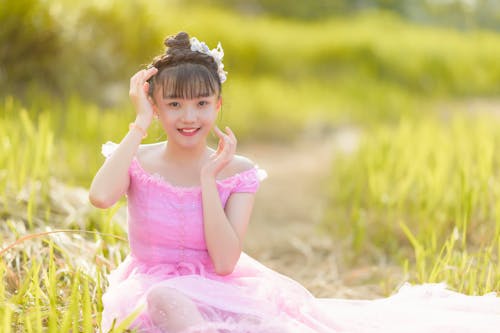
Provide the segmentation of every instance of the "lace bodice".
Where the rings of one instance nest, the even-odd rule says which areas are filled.
[[[142,261],[151,262],[201,262],[206,265],[212,264],[209,258],[204,235],[201,187],[186,187],[174,186],[157,174],[151,174],[144,170],[135,156],[129,166],[130,185],[127,191],[128,211],[128,230],[131,255]],[[221,180],[217,180],[217,185],[221,201],[224,207],[231,193],[240,192],[256,192],[259,186],[259,182],[266,177],[266,172],[256,166],[255,167]],[[102,152],[105,157],[111,156],[118,143],[108,142],[102,146]]]

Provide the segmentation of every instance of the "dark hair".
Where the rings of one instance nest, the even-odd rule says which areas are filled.
[[[158,86],[162,87],[163,98],[183,98],[190,99],[200,97],[207,97],[215,94],[219,96],[221,92],[221,84],[218,72],[218,67],[212,56],[199,52],[191,50],[189,35],[184,32],[179,32],[177,35],[168,37],[164,42],[167,48],[165,54],[155,57],[150,65],[155,67],[159,70],[156,75],[150,79],[150,96],[154,90]]]

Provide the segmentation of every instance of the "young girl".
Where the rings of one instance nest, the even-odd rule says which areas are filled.
[[[128,229],[131,254],[109,275],[109,286],[103,297],[102,330],[106,332],[132,314],[139,314],[130,326],[140,332],[281,332],[496,332],[500,326],[500,300],[493,295],[474,297],[451,292],[442,285],[405,286],[393,297],[374,301],[359,301],[316,298],[295,281],[267,268],[242,252],[243,242],[251,214],[255,193],[266,174],[247,158],[236,155],[236,137],[228,127],[223,132],[214,125],[222,103],[221,86],[226,78],[222,62],[223,52],[221,46],[211,50],[203,43],[184,33],[166,39],[167,53],[155,58],[150,69],[138,71],[130,80],[130,96],[138,114],[128,133],[119,144],[109,142],[103,145],[103,153],[107,158],[92,182],[89,194],[90,202],[100,208],[109,208],[126,193],[128,202]],[[168,141],[145,145],[139,145],[154,117],[168,135]],[[217,149],[207,148],[207,135],[212,131],[220,138]]]

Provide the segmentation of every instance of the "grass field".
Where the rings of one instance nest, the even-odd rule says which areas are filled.
[[[360,149],[352,156],[341,157],[336,161],[332,175],[330,212],[325,221],[325,227],[353,253],[351,260],[355,262],[362,260],[375,262],[385,258],[406,268],[413,282],[446,282],[452,287],[465,293],[478,294],[500,290],[499,252],[500,248],[499,200],[500,189],[499,158],[495,153],[500,147],[500,136],[499,121],[496,117],[456,113],[450,118],[424,117],[417,121],[401,121],[398,125],[380,126],[365,133]]]
[[[70,9],[68,1],[58,1],[49,8],[65,29],[61,35],[62,51],[40,72],[35,71],[42,63],[25,61],[23,65],[33,71],[33,82],[21,81],[21,86],[31,86],[21,94],[11,91],[0,98],[0,194],[1,198],[0,239],[0,332],[91,332],[97,330],[102,308],[100,297],[106,287],[105,275],[127,254],[126,230],[114,217],[124,200],[108,211],[89,208],[85,191],[68,191],[67,186],[87,186],[104,159],[100,154],[101,144],[109,140],[117,142],[124,136],[135,111],[127,104],[127,78],[159,50],[164,36],[184,29],[213,45],[222,40],[230,73],[224,87],[224,103],[220,124],[232,126],[242,142],[298,140],[304,132],[332,131],[347,125],[361,129],[364,139],[357,153],[336,157],[332,167],[330,209],[324,224],[326,231],[353,254],[346,259],[354,265],[364,262],[390,261],[405,269],[411,282],[447,281],[454,289],[473,295],[500,290],[500,203],[499,158],[500,133],[495,115],[466,115],[453,111],[444,118],[433,106],[444,101],[460,102],[472,97],[493,98],[500,93],[500,35],[483,31],[464,32],[411,25],[385,13],[369,13],[343,20],[337,19],[308,23],[265,17],[241,17],[228,11],[197,7],[163,7],[162,2],[125,4],[112,1],[81,4]],[[44,88],[43,73],[57,73],[50,87],[61,85],[60,96]],[[145,143],[165,139],[158,126],[154,124]],[[9,66],[9,75],[21,69]],[[190,24],[184,24],[187,11]],[[91,45],[99,45],[99,52]]]

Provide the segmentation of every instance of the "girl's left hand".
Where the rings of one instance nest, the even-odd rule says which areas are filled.
[[[228,127],[225,128],[227,134],[223,132],[215,125],[214,131],[219,138],[219,141],[217,149],[214,154],[212,154],[206,164],[202,167],[201,174],[202,177],[206,176],[215,178],[218,173],[232,160],[236,151],[237,140],[232,130]]]

